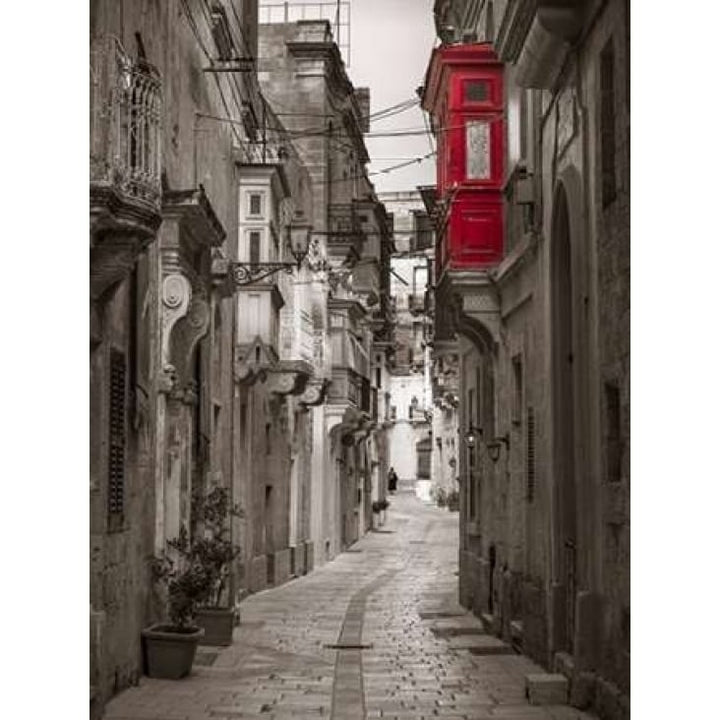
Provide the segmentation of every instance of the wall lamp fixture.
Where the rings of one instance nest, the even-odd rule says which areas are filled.
[[[295,220],[286,227],[288,249],[295,262],[236,262],[232,264],[232,275],[235,286],[239,287],[252,284],[281,271],[291,274],[295,269],[299,270],[309,251],[311,232],[311,225],[302,219],[302,215],[296,214]]]
[[[498,462],[501,452],[503,443],[509,451],[510,441],[508,434],[501,436],[495,437],[491,440],[484,442],[486,448],[489,456],[493,463]],[[475,448],[478,440],[482,441],[483,433],[483,429],[475,426],[471,423],[465,433],[464,437],[466,444],[469,448]]]
[[[476,444],[476,437],[482,437],[483,432],[482,428],[478,427],[474,427],[471,422],[464,436],[464,438],[466,443],[469,448],[474,448]]]
[[[490,458],[495,464],[499,459],[503,443],[508,451],[509,450],[510,442],[508,434],[493,438],[493,440],[486,443],[486,447]]]

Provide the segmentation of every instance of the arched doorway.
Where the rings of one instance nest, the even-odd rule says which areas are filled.
[[[575,597],[577,586],[577,520],[575,455],[576,433],[576,404],[575,381],[577,359],[573,337],[574,317],[573,259],[568,201],[565,187],[561,182],[556,190],[553,210],[551,244],[551,274],[552,368],[553,390],[553,446],[554,472],[552,529],[553,539],[553,579],[558,592],[559,612],[554,615],[558,624],[555,634],[556,649],[572,652],[575,629]]]

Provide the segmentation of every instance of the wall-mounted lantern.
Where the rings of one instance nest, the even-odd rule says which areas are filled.
[[[296,215],[296,219],[286,227],[286,240],[288,249],[295,262],[282,261],[278,262],[236,262],[232,264],[232,273],[235,286],[239,287],[255,283],[278,272],[283,271],[290,274],[295,270],[299,270],[308,254],[312,230],[310,224],[303,220],[301,216]]]

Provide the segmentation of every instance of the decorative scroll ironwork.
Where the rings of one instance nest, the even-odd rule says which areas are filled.
[[[91,55],[91,101],[90,154],[91,182],[111,184],[130,197],[159,207],[161,191],[161,164],[162,86],[158,69],[145,61],[133,61],[114,36],[104,36],[94,40]]]
[[[298,267],[297,263],[283,262],[253,263],[245,263],[237,262],[231,264],[231,276],[236,287],[240,287],[256,283],[278,272],[283,271],[290,275]]]

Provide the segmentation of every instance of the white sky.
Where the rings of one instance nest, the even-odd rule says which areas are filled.
[[[355,87],[370,87],[371,114],[415,97],[415,89],[423,83],[425,72],[435,40],[432,8],[435,0],[350,0],[350,60],[348,74]],[[368,168],[369,172],[375,172],[403,162],[409,159],[424,156],[434,149],[425,133],[420,135],[389,138],[366,138],[366,144],[372,161]],[[422,162],[384,174],[370,176],[378,192],[412,190],[418,185],[435,184],[435,159],[434,155]],[[422,111],[417,107],[371,124],[371,132],[425,128]],[[335,14],[331,5],[323,9],[331,18]],[[290,0],[290,4],[302,4],[304,0]],[[313,8],[308,8],[308,19],[312,17]]]
[[[351,54],[348,72],[355,87],[370,86],[371,114],[415,96],[415,89],[423,83],[426,69],[435,40],[432,8],[434,0],[351,0]],[[429,139],[424,135],[389,138],[366,138],[366,145],[373,161],[369,167],[370,172],[402,163],[404,159],[424,156],[431,151]],[[426,160],[389,173],[370,176],[378,192],[414,189],[418,185],[435,184],[435,160],[434,156]],[[371,124],[371,132],[410,128],[421,129],[425,127],[422,110],[415,108]]]

